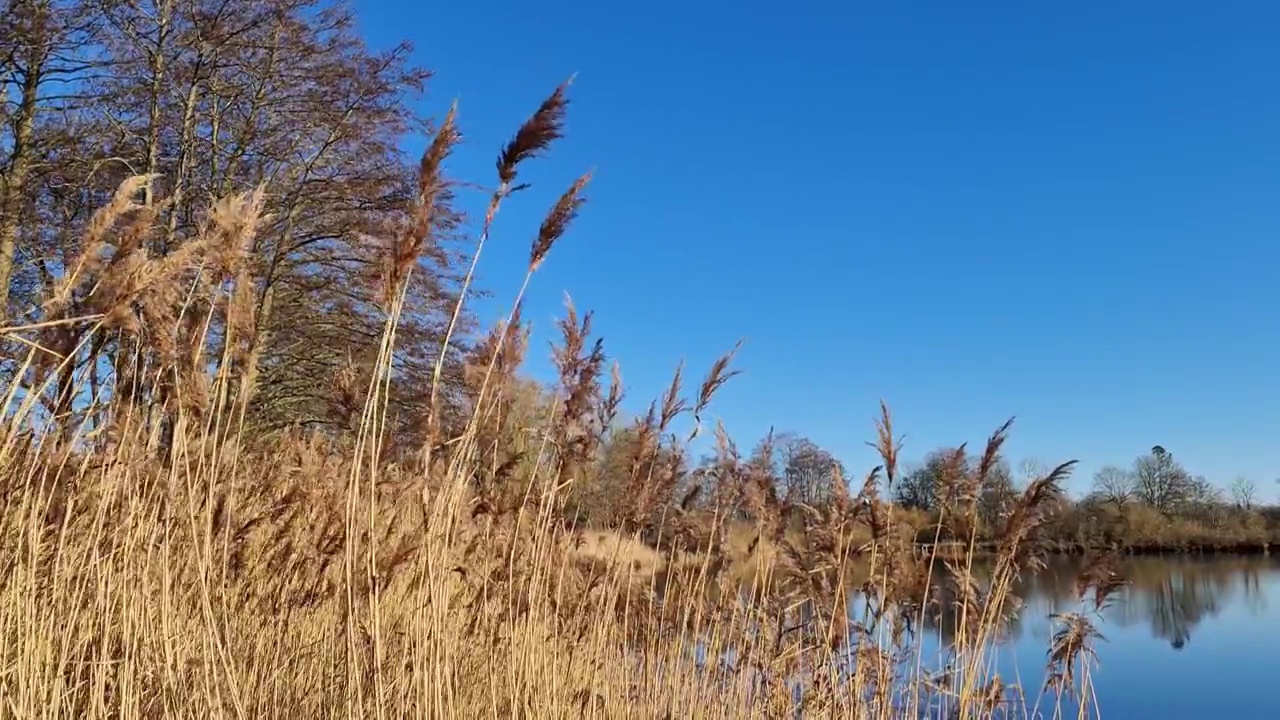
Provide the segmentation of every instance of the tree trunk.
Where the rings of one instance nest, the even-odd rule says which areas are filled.
[[[14,133],[12,150],[8,170],[0,181],[0,323],[6,323],[9,316],[8,310],[11,286],[15,263],[22,208],[26,192],[26,181],[32,159],[31,144],[38,108],[38,94],[42,62],[38,59],[34,59],[27,71],[22,86],[22,96],[16,116],[13,121]]]

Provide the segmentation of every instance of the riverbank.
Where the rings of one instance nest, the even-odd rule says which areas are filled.
[[[1046,554],[1067,557],[1083,557],[1112,552],[1135,557],[1269,557],[1280,552],[1280,545],[1268,542],[1250,542],[1134,543],[1116,546],[1099,544],[1093,545],[1049,540],[1045,545]],[[668,569],[669,552],[651,546],[633,537],[625,537],[609,530],[588,530],[582,532],[577,543],[577,555],[605,565],[625,566],[642,575],[651,575]],[[775,562],[777,549],[770,540],[756,540],[752,526],[744,524],[729,528],[722,546],[727,562],[739,577],[750,578],[762,567],[769,567]],[[971,547],[967,543],[944,541],[938,543],[918,542],[913,545],[916,559],[954,562],[969,559]],[[995,557],[998,550],[997,543],[984,541],[973,546],[973,559],[983,560]],[[704,549],[678,551],[676,565],[697,564],[705,558]],[[869,537],[860,554],[871,556]]]
[[[1280,549],[1277,545],[1267,542],[1248,542],[1244,543],[1201,543],[1179,544],[1146,543],[1123,545],[1086,545],[1078,543],[1050,543],[1047,548],[1049,554],[1082,556],[1107,552],[1118,552],[1125,555],[1142,556],[1193,556],[1204,555],[1227,556],[1269,556]],[[956,560],[970,556],[968,545],[959,542],[931,544],[921,543],[916,545],[917,556],[926,556],[936,553],[936,558],[944,560]],[[998,547],[993,543],[980,543],[974,548],[976,557],[994,556]]]
[[[1126,507],[1123,515],[1110,508],[1085,512],[1078,506],[1069,506],[1058,517],[1041,543],[1047,553],[1062,555],[1090,555],[1113,551],[1126,555],[1178,556],[1213,555],[1268,556],[1280,550],[1280,517],[1267,510],[1228,510],[1231,515],[1212,523],[1183,518],[1165,518],[1147,507]],[[940,559],[952,560],[969,556],[971,546],[977,556],[992,556],[998,551],[998,542],[992,539],[993,527],[980,522],[975,543],[949,538],[945,527],[940,531],[937,514],[893,506],[891,526],[897,542],[913,543],[917,557],[926,557],[935,551]],[[756,523],[732,520],[719,532],[724,532],[723,548],[732,559],[742,561],[754,553],[762,553],[767,561],[774,549],[769,538],[760,538]],[[857,523],[847,529],[850,545],[869,551],[873,539],[869,528]],[[670,547],[670,538],[657,543],[632,542],[628,557],[661,553],[654,546]],[[703,532],[694,532],[695,554],[706,549],[711,528],[703,524]],[[795,522],[786,532],[792,543],[805,544],[804,530]],[[585,532],[600,538],[615,536],[613,531],[602,529]]]

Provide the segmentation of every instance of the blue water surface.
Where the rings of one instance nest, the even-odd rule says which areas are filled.
[[[1131,584],[1114,595],[1109,605],[1096,613],[1086,612],[1104,638],[1095,644],[1098,664],[1091,671],[1097,711],[1090,705],[1089,717],[1132,718],[1280,717],[1280,557],[1168,556],[1129,558],[1120,569]],[[996,651],[996,669],[1005,680],[1019,681],[1032,707],[1043,681],[1053,628],[1052,614],[1082,610],[1074,588],[1080,561],[1061,558],[1019,585],[1019,593],[1027,603],[1008,629],[1007,638]],[[1041,703],[1039,716],[1053,717],[1055,700],[1049,696]],[[946,643],[945,634],[934,629],[925,647]],[[1072,707],[1067,717],[1076,717]]]

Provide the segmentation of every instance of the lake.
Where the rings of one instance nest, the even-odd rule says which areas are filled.
[[[1134,557],[1123,562],[1122,573],[1132,584],[1115,595],[1111,605],[1092,618],[1105,640],[1097,643],[1098,666],[1093,672],[1093,686],[1102,716],[1114,718],[1188,718],[1258,716],[1280,709],[1280,698],[1273,683],[1280,683],[1280,558],[1259,557]],[[1020,679],[1031,707],[1045,676],[1045,660],[1053,630],[1050,614],[1080,609],[1074,593],[1079,560],[1057,557],[1043,571],[1023,581],[1020,594],[1027,604],[1009,628],[1008,637],[997,653],[996,670],[1010,683]],[[935,628],[925,641],[926,651],[945,641]],[[1040,707],[1043,717],[1054,717],[1052,698]]]

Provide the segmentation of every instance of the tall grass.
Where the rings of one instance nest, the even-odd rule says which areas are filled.
[[[42,322],[3,330],[30,350],[6,398],[0,469],[0,715],[19,717],[785,717],[1020,716],[1032,712],[1040,687],[1019,695],[990,670],[1005,620],[1018,609],[1014,581],[1040,563],[1045,507],[1071,467],[1068,463],[1030,484],[1005,522],[989,573],[975,567],[976,536],[961,561],[918,555],[913,530],[880,495],[896,481],[899,446],[887,407],[876,424],[882,464],[855,487],[836,475],[830,503],[820,508],[787,503],[717,427],[717,459],[696,478],[681,467],[676,420],[688,416],[699,428],[717,390],[734,374],[726,354],[686,399],[681,375],[640,421],[621,508],[608,529],[586,527],[569,512],[570,497],[585,484],[623,397],[618,374],[606,384],[602,347],[590,339],[590,319],[569,307],[556,353],[557,400],[533,432],[512,421],[522,344],[518,309],[531,280],[580,211],[589,175],[572,183],[533,238],[525,282],[470,373],[473,403],[468,421],[448,437],[434,402],[429,436],[419,455],[390,457],[384,450],[390,372],[404,287],[429,228],[443,163],[458,138],[451,113],[424,156],[413,220],[389,242],[383,275],[386,321],[378,362],[370,377],[339,380],[368,387],[354,434],[334,437],[295,431],[260,438],[244,432],[255,374],[243,365],[242,338],[249,330],[246,256],[260,213],[260,194],[246,193],[214,204],[200,235],[166,258],[146,254],[155,213],[133,200],[147,178],[130,179],[88,227],[81,258],[51,287]],[[87,323],[122,339],[111,397],[68,386],[57,392],[94,412],[38,414],[38,396],[67,376],[46,339],[72,323]],[[562,86],[504,146],[474,258],[489,236],[495,214],[516,188],[517,170],[561,137],[567,90]],[[1052,697],[1068,691],[1088,699],[1092,627],[1084,614],[1065,617],[1050,651]],[[955,538],[974,526],[976,491],[1006,437],[1007,425],[991,436],[977,471],[947,478],[948,509],[937,521]],[[1099,607],[1120,581],[1099,562],[1081,578],[1080,596],[1093,592]],[[941,656],[925,656],[922,636],[945,615],[958,628]],[[73,289],[88,290],[87,315],[66,317],[64,298]],[[159,404],[135,402],[130,387],[166,388]],[[207,338],[215,317],[226,318],[219,344]]]

